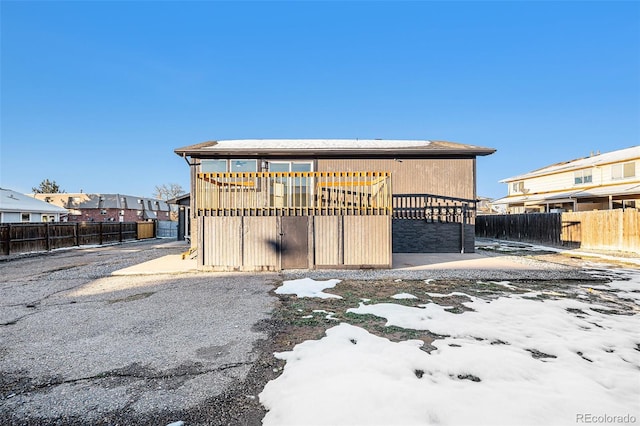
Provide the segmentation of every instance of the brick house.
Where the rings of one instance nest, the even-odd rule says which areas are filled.
[[[131,222],[153,220],[170,221],[170,209],[168,204],[163,200],[119,194],[56,193],[54,194],[32,194],[33,197],[52,204],[70,210],[66,220],[77,222]]]

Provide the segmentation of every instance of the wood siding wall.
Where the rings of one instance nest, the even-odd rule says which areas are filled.
[[[314,234],[315,238],[315,264],[320,267],[324,266],[339,265],[342,261],[343,257],[341,240],[342,236],[342,221],[340,216],[317,216],[314,218],[315,226],[315,230]]]
[[[392,249],[391,234],[391,223],[390,216],[343,216],[343,232],[342,241],[344,256],[343,265],[348,266],[360,267],[363,266],[380,266],[391,267],[391,253]]]
[[[199,265],[216,268],[237,269],[242,266],[242,217],[198,217],[198,228],[203,231],[199,234],[198,251]]]
[[[278,251],[279,243],[279,231],[280,225],[277,217],[243,217],[243,265],[248,269],[254,270],[271,269],[275,269],[279,261]]]
[[[457,198],[475,199],[475,159],[433,159],[403,160],[399,161],[370,159],[366,160],[332,159],[332,160],[317,160],[317,171],[323,172],[328,171],[334,172],[379,171],[391,172],[393,181],[392,194],[429,194],[440,195]]]
[[[282,245],[282,220],[287,217],[275,216],[202,216],[198,218],[200,228],[198,259],[200,269],[223,271],[275,271],[282,269],[282,259],[280,249]],[[387,268],[391,267],[392,260],[391,247],[391,215],[384,216],[312,216],[308,222],[308,228],[304,230],[310,237],[308,252],[309,268],[358,268],[362,267]]]

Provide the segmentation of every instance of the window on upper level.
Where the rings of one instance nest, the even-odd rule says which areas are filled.
[[[513,182],[512,185],[512,192],[524,192],[524,181],[520,181],[516,182]]]
[[[574,184],[577,185],[592,183],[592,170],[590,169],[584,169],[586,170],[581,170],[574,172]]]
[[[227,172],[227,160],[202,160],[201,165],[201,171],[205,173],[222,173]]]
[[[635,162],[626,162],[628,163],[615,164],[611,166],[611,176],[612,180],[616,180],[628,178],[636,176],[635,166]]]
[[[202,160],[201,167],[201,171],[207,173],[241,172],[257,172],[257,160],[251,159],[238,159],[236,160]]]

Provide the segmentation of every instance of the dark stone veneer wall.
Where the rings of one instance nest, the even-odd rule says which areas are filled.
[[[461,250],[461,223],[449,223],[429,222],[422,220],[400,219],[394,219],[392,223],[392,241],[394,253],[459,253]],[[465,228],[464,243],[465,253],[474,253],[475,229],[474,225],[467,224]]]

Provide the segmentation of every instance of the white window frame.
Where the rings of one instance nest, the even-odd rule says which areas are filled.
[[[292,169],[294,164],[309,164],[310,168],[309,173],[314,171],[314,161],[302,161],[280,160],[268,160],[267,164],[269,172],[271,172],[271,164],[288,164],[288,172],[282,172],[285,173],[292,173]],[[290,206],[292,205],[293,187],[293,181],[290,179],[288,179],[287,186],[287,205]],[[314,182],[314,178],[310,178],[309,187],[310,192],[309,196],[313,199],[315,186]]]
[[[515,181],[517,182],[512,182],[512,187],[511,185],[512,193],[523,193],[524,191],[524,181]]]
[[[633,178],[636,176],[636,165],[634,160],[629,162],[614,164],[611,167],[611,180],[621,180]],[[631,170],[631,174],[627,174],[628,170]]]
[[[255,162],[255,168],[250,171],[241,171],[244,172],[257,172],[259,165],[257,159],[249,159],[237,158],[233,159],[202,159],[200,168],[202,172],[202,166],[208,162],[225,162],[225,172],[213,172],[211,173],[217,173],[234,172],[232,163],[237,162]],[[207,171],[203,173],[208,173]]]
[[[583,170],[578,170],[574,172],[574,186],[584,185],[593,182],[593,173],[592,169],[581,169]]]

